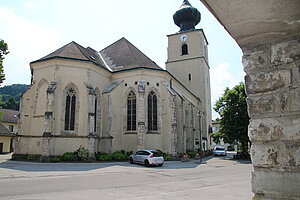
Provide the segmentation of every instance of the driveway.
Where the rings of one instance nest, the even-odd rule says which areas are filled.
[[[251,187],[251,172],[253,169],[250,162],[242,162],[231,160],[232,152],[226,157],[210,157],[205,164],[200,164],[196,161],[184,162],[175,161],[165,162],[164,167],[145,167],[141,165],[132,165],[126,162],[94,163],[41,163],[10,161],[4,156],[0,154],[0,199],[56,199],[100,199],[107,200],[120,199],[125,200],[129,199],[148,200],[158,199],[169,200],[201,199],[210,200],[222,199],[223,200],[250,200],[252,196]]]

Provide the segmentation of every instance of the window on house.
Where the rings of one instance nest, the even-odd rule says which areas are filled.
[[[8,127],[10,132],[13,132],[14,130],[14,126],[13,125],[9,125],[9,127]]]
[[[188,45],[187,44],[183,44],[182,47],[182,55],[187,55],[188,53]]]
[[[188,80],[191,81],[192,79],[192,75],[190,74],[188,74]]]
[[[66,98],[65,116],[65,130],[72,131],[74,130],[75,121],[75,117],[76,99],[76,94],[74,90],[75,89],[70,88],[67,93]]]
[[[158,131],[157,130],[157,98],[154,92],[152,90],[148,96],[148,130]]]
[[[130,131],[135,131],[136,129],[136,96],[134,92],[132,91],[131,91],[128,96],[127,99],[127,130]]]

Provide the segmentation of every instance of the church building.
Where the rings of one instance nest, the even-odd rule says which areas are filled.
[[[75,42],[71,42],[46,56],[30,63],[32,78],[31,84],[27,91],[22,96],[20,108],[19,131],[14,141],[15,149],[14,158],[30,154],[38,154],[45,158],[77,150],[81,145],[87,149],[91,158],[98,152],[110,153],[118,150],[133,151],[144,149],[157,149],[172,155],[188,151],[205,150],[210,148],[209,132],[211,125],[211,111],[210,80],[207,49],[208,43],[202,29],[194,28],[200,21],[201,16],[199,11],[186,0],[184,0],[180,8],[173,16],[175,24],[180,28],[179,32],[168,35],[168,57],[166,63],[166,70],[160,67],[125,38],[121,39],[99,51],[89,47],[85,48]]]

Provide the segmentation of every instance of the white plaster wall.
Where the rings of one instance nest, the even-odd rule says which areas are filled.
[[[131,87],[135,92],[137,98],[144,95],[145,130],[143,138],[143,148],[159,149],[167,153],[177,151],[181,152],[181,149],[185,149],[186,141],[183,142],[182,132],[184,123],[181,122],[180,107],[181,98],[184,97],[187,109],[191,109],[191,105],[196,106],[198,110],[200,106],[199,100],[194,96],[184,87],[170,76],[167,72],[161,71],[144,70],[144,69],[122,72],[112,74],[92,64],[80,62],[64,60],[50,60],[45,62],[35,63],[31,65],[34,72],[33,84],[23,96],[21,106],[20,135],[33,136],[42,136],[45,130],[44,125],[44,109],[42,101],[46,101],[46,83],[50,84],[52,80],[57,82],[57,86],[54,92],[54,101],[53,118],[52,135],[60,137],[51,137],[50,142],[50,155],[59,155],[65,152],[75,151],[81,145],[87,148],[87,138],[81,138],[88,135],[88,99],[87,86],[97,88],[100,105],[100,129],[96,134],[101,137],[98,143],[97,151],[109,152],[123,149],[127,151],[133,151],[137,150],[138,139],[136,133],[131,134],[127,134],[126,125],[127,94]],[[77,92],[77,109],[74,132],[68,132],[64,131],[64,104],[65,100],[64,96],[65,88],[71,84]],[[158,131],[147,133],[147,96],[152,89],[156,93],[158,100]],[[16,154],[40,154],[42,151],[42,138],[20,137],[16,145]],[[175,94],[176,114],[176,137],[178,144],[179,150],[173,150],[171,147],[174,141],[171,126],[171,113],[169,98]],[[124,81],[109,93],[102,94],[102,92],[111,81]],[[146,81],[145,94],[139,94],[137,82],[141,80]],[[171,78],[175,93],[171,94],[164,84],[170,84]],[[189,118],[190,139],[193,123]],[[191,146],[193,142],[191,138],[189,144]],[[33,108],[37,108],[35,114]]]
[[[10,148],[11,140],[12,137],[8,137],[2,136],[0,138],[0,143],[3,143],[2,152],[5,153],[10,152]]]

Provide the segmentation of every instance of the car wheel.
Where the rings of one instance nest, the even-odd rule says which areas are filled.
[[[134,164],[133,159],[134,158],[130,158],[130,163],[133,164]]]
[[[160,167],[164,165],[162,164],[157,165]]]
[[[145,160],[144,163],[146,167],[149,167],[150,165],[148,160]]]

